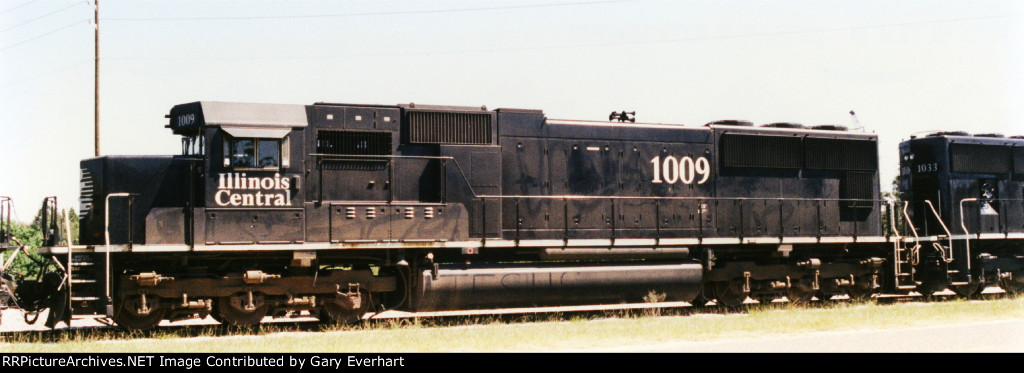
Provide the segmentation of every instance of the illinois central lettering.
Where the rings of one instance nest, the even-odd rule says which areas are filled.
[[[218,190],[214,197],[216,204],[220,206],[261,207],[292,206],[289,192],[291,181],[289,177],[282,177],[276,172],[273,177],[249,177],[244,173],[219,173]]]

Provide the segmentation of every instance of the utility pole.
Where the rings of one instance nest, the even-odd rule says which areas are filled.
[[[99,105],[99,68],[100,64],[99,53],[99,21],[98,0],[93,0],[94,12],[95,41],[94,70],[95,74],[94,85],[94,122],[95,144],[95,156],[100,157],[100,138]]]

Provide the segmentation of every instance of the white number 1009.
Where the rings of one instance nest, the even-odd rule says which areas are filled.
[[[695,160],[688,156],[682,157],[678,159],[672,156],[668,156],[663,160],[658,156],[653,158],[650,162],[653,166],[653,183],[666,183],[673,184],[679,181],[685,184],[689,184],[693,183],[696,177],[700,175],[700,179],[696,184],[702,184],[707,181],[711,173],[709,161],[704,157],[700,157]]]

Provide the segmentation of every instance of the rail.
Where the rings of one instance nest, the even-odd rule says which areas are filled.
[[[952,234],[930,200],[924,200],[930,209],[930,210],[946,233],[949,245],[944,249],[939,243],[933,243],[933,247],[939,252],[944,262],[950,263],[954,260],[953,255],[953,239]]]

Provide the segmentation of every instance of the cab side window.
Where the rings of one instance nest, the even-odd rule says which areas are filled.
[[[257,156],[257,168],[277,168],[280,164],[280,146],[278,140],[261,139],[257,141],[257,147],[258,151]]]
[[[276,139],[233,138],[228,141],[228,156],[227,163],[234,168],[263,169],[275,169],[280,167],[281,163],[281,141]]]

